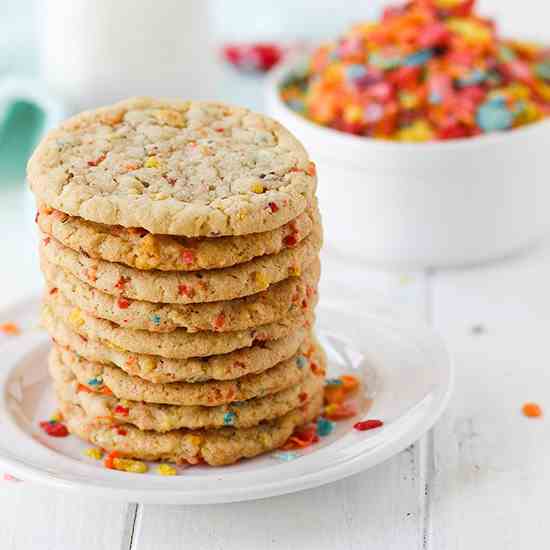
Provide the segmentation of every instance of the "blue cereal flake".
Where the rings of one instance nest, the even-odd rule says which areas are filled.
[[[347,79],[353,82],[360,80],[366,76],[367,76],[367,70],[365,66],[360,64],[353,64],[346,67],[345,72]]]
[[[504,107],[506,106],[506,98],[500,93],[496,93],[487,99],[486,104],[493,106]]]
[[[307,366],[308,362],[305,356],[301,355],[299,355],[296,359],[296,365],[301,369],[305,368]]]
[[[156,326],[159,326],[161,322],[161,317],[158,315],[152,315],[151,319],[152,323]]]
[[[534,69],[535,70],[535,74],[540,78],[547,81],[550,81],[550,59],[547,59],[537,64]]]
[[[517,116],[525,112],[527,108],[527,104],[524,100],[520,100],[515,103],[513,111],[513,116]]]
[[[369,62],[374,66],[383,70],[390,70],[398,68],[402,64],[402,59],[399,57],[386,57],[378,53],[372,53],[369,58]]]
[[[442,103],[443,100],[442,95],[434,91],[432,91],[429,96],[428,100],[430,104],[438,104]]]
[[[293,100],[289,100],[287,104],[290,108],[292,110],[296,112],[302,113],[305,112],[305,105],[303,101],[299,99],[291,99]]]
[[[287,462],[291,461],[295,459],[299,456],[296,452],[289,451],[287,452],[277,452],[273,454],[274,458],[276,458],[282,461]]]
[[[317,433],[320,437],[324,437],[327,436],[333,431],[334,427],[334,423],[322,417],[320,417],[317,421]]]
[[[230,411],[225,413],[223,418],[223,422],[225,426],[230,426],[234,425],[236,417],[235,413]]]
[[[500,131],[505,130],[511,127],[513,122],[513,115],[506,106],[495,101],[491,101],[480,106],[477,112],[476,119],[477,123],[481,129],[485,132]]]
[[[338,386],[342,385],[342,381],[338,378],[328,378],[327,380],[326,378],[325,385],[328,386]]]
[[[498,53],[498,57],[500,61],[504,62],[508,62],[513,60],[516,59],[516,55],[513,50],[509,47],[502,44],[499,48]]]
[[[101,386],[103,383],[102,375],[101,377],[100,375],[88,380],[87,384],[90,386]]]
[[[406,57],[403,64],[406,66],[416,66],[423,65],[433,57],[433,51],[430,49],[424,49],[426,50],[421,50],[410,55]]]
[[[479,69],[475,69],[464,75],[457,80],[457,84],[462,87],[473,86],[479,84],[483,82],[487,79],[487,73]]]

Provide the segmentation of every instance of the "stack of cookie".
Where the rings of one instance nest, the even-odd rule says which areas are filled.
[[[40,258],[47,285],[41,320],[54,341],[49,360],[62,415],[70,431],[121,457],[191,463],[227,464],[280,447],[297,427],[315,418],[321,409],[325,359],[311,332],[320,266],[321,227],[315,200],[316,172],[299,142],[276,122],[247,110],[216,103],[178,102],[135,99],[74,117],[46,136],[29,162],[28,177],[39,206],[37,222],[41,231]]]

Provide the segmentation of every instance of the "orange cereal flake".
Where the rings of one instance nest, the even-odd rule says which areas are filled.
[[[537,418],[542,416],[542,410],[540,406],[536,403],[530,402],[526,403],[522,406],[522,412],[526,417],[533,418]]]
[[[16,323],[10,322],[5,322],[7,323],[0,324],[0,332],[2,332],[5,334],[10,336],[19,335],[21,331],[19,327]]]

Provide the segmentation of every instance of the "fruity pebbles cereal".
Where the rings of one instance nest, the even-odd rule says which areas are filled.
[[[281,96],[289,107],[315,123],[355,135],[407,142],[420,142],[471,137],[485,133],[507,130],[539,121],[550,114],[550,48],[500,37],[494,21],[480,16],[474,10],[475,0],[412,0],[404,4],[385,9],[379,21],[356,24],[337,41],[320,46],[310,58],[306,70],[291,77],[282,88]]]

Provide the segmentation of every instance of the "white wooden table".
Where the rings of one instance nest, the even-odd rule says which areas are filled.
[[[114,503],[51,491],[25,482],[0,481],[0,548],[10,550],[48,549],[57,550],[156,550],[180,548],[198,550],[316,549],[423,550],[485,549],[511,550],[544,548],[549,531],[547,495],[550,490],[550,424],[546,418],[531,420],[521,416],[521,405],[530,399],[548,406],[550,338],[550,247],[540,247],[525,256],[469,270],[392,273],[347,266],[326,256],[323,286],[327,292],[343,292],[353,280],[355,303],[384,301],[429,323],[446,338],[456,361],[456,390],[447,413],[431,432],[415,445],[380,466],[340,482],[306,492],[259,501],[229,505],[170,507]],[[29,203],[20,189],[1,194],[0,229],[4,235],[0,242],[0,304],[1,308],[41,288],[30,223],[20,220],[31,215]]]

